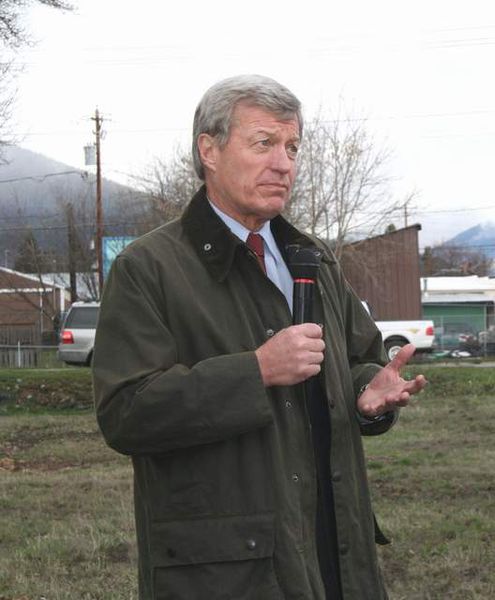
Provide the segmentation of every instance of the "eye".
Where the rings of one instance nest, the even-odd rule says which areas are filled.
[[[258,140],[257,144],[264,147],[269,147],[270,143],[270,139],[268,138],[263,138],[265,139]]]
[[[296,144],[291,144],[287,146],[287,153],[290,158],[295,158],[297,155],[299,148],[300,147]]]

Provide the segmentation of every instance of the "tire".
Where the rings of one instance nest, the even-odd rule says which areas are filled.
[[[395,337],[385,340],[384,344],[389,360],[392,360],[402,347],[406,345],[409,342],[404,338]]]

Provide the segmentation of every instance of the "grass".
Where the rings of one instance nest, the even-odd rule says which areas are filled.
[[[131,470],[129,460],[118,455],[105,447],[98,432],[91,412],[73,414],[20,414],[0,420],[0,509],[2,516],[0,531],[0,596],[4,600],[73,600],[136,599],[134,530],[132,509]]]
[[[369,475],[378,517],[385,531],[393,539],[393,544],[380,549],[385,578],[392,600],[485,600],[495,597],[495,519],[495,448],[493,442],[495,438],[495,369],[485,368],[423,368],[430,382],[428,390],[406,410],[402,411],[401,419],[395,429],[387,435],[366,440]]]
[[[0,415],[0,567],[0,600],[133,600],[137,598],[135,541],[132,502],[132,474],[129,460],[106,448],[100,436],[91,409],[91,399],[74,401],[76,389],[90,395],[90,381],[87,369],[67,369],[61,372],[0,372]],[[495,548],[494,497],[495,449],[494,444],[495,368],[423,368],[431,384],[425,393],[406,410],[394,430],[385,436],[365,439],[369,474],[378,520],[394,543],[379,550],[391,600],[484,600],[495,597]]]
[[[0,370],[0,415],[14,414],[20,412],[42,413],[53,409],[62,410],[67,409],[71,413],[76,409],[84,410],[93,406],[91,374],[88,368],[64,368],[56,369],[20,369]]]

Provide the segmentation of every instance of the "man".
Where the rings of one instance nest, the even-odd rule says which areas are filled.
[[[299,101],[285,87],[263,76],[241,76],[222,81],[208,90],[195,111],[193,153],[196,171],[204,183],[180,219],[169,223],[134,242],[115,260],[104,291],[96,340],[94,378],[98,420],[109,446],[132,456],[135,478],[135,503],[139,559],[140,598],[199,600],[379,600],[386,598],[375,552],[374,528],[360,435],[368,427],[384,430],[394,421],[396,410],[425,385],[423,376],[406,383],[398,372],[415,349],[406,346],[387,367],[380,334],[345,280],[327,245],[294,229],[280,215],[288,200],[296,172],[296,160],[303,127]],[[286,245],[316,246],[323,255],[314,306],[315,322],[291,326],[292,280],[286,266]],[[261,233],[264,262],[246,244],[251,232]],[[311,398],[304,398],[300,382],[314,382]]]

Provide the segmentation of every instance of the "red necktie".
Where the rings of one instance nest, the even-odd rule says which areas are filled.
[[[253,233],[249,233],[248,237],[246,241],[247,246],[254,252],[263,271],[266,275],[266,270],[264,256],[264,246],[263,237],[259,234]]]

